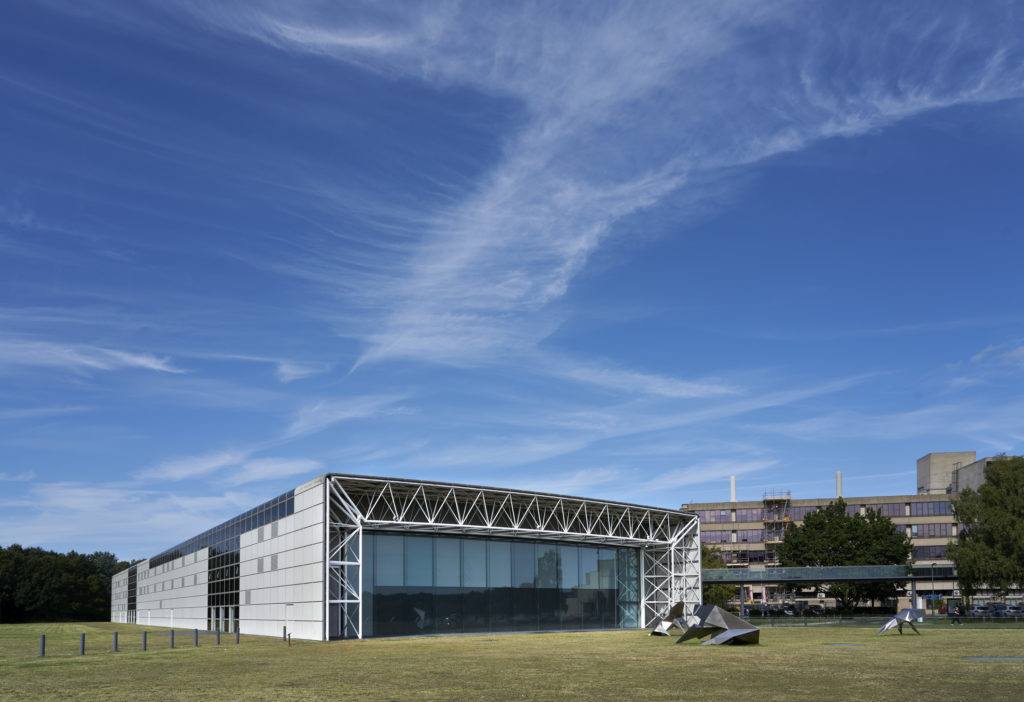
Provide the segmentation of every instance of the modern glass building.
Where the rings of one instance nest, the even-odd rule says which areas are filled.
[[[690,612],[700,603],[700,531],[696,515],[679,511],[558,495],[433,482],[327,474],[117,574],[112,583],[112,620],[279,636],[284,628],[298,638],[317,639],[452,633],[639,628],[680,600]]]

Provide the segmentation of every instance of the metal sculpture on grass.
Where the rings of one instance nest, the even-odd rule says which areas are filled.
[[[673,626],[683,631],[687,630],[687,625],[684,618],[685,603],[681,601],[675,604],[664,617],[656,617],[649,626],[654,627],[649,635],[668,636],[668,632]]]
[[[757,644],[759,640],[759,628],[717,606],[711,605],[703,605],[696,609],[694,613],[697,623],[685,629],[683,634],[675,643],[680,643],[692,638],[702,638],[709,635],[714,635],[701,645],[736,644]]]
[[[879,631],[879,635],[896,627],[900,634],[903,635],[903,628],[904,624],[909,624],[912,629],[919,635],[921,634],[914,625],[912,620],[923,617],[925,613],[923,609],[911,608],[905,608],[894,617],[885,623]]]

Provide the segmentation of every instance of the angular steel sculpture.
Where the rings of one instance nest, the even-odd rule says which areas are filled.
[[[687,628],[676,643],[680,643],[691,638],[700,638],[715,634],[701,645],[736,644],[757,644],[759,640],[759,628],[717,606],[711,605],[703,605],[696,609],[694,613],[697,623]]]
[[[683,631],[687,630],[687,625],[683,617],[685,608],[685,603],[681,601],[675,604],[664,617],[657,617],[648,625],[653,628],[649,635],[668,636],[668,632],[673,626]]]
[[[903,625],[908,623],[915,633],[921,635],[914,625],[912,620],[924,616],[925,612],[923,609],[913,608],[905,608],[894,617],[884,624],[878,633],[879,635],[894,628],[898,628],[899,633],[903,635]]]

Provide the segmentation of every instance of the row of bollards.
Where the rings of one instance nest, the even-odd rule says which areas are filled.
[[[46,634],[40,634],[39,657],[45,657],[46,651]],[[86,634],[81,632],[79,640],[79,655],[85,655],[85,650]],[[175,642],[175,631],[172,629],[167,632],[169,635],[169,647],[173,650]],[[141,650],[146,651],[148,647],[147,644],[148,631],[142,631],[142,643]],[[199,629],[193,629],[193,643],[194,647],[199,647]],[[113,652],[118,652],[118,631],[113,632]],[[220,645],[221,641],[221,631],[216,629],[216,645]],[[238,645],[240,641],[240,632],[235,631],[235,644]],[[285,637],[290,647],[290,635],[285,634]]]

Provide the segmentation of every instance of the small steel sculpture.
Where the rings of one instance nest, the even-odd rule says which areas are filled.
[[[684,602],[680,601],[675,604],[664,617],[656,617],[649,626],[654,627],[648,636],[668,636],[670,629],[674,626],[682,631],[686,631],[687,625],[683,617],[684,613]]]
[[[913,619],[923,617],[925,613],[923,609],[913,608],[905,608],[894,617],[885,623],[879,631],[879,635],[896,627],[900,634],[903,635],[903,625],[908,624],[919,636],[920,633],[913,624]]]
[[[717,606],[711,605],[702,605],[695,610],[694,617],[698,623],[685,629],[683,634],[675,643],[679,643],[692,638],[701,638],[713,634],[712,638],[701,645],[710,645],[729,644],[733,645],[746,644],[757,644],[759,640],[759,628]]]

